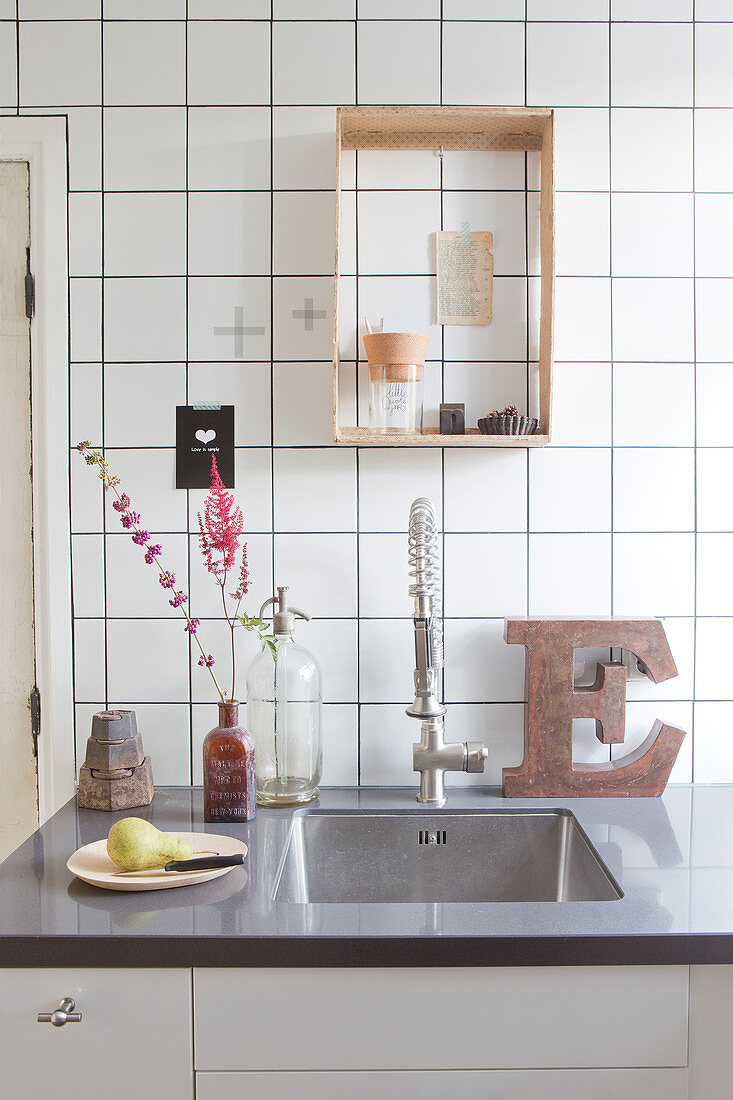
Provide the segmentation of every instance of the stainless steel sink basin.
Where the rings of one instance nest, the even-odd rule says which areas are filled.
[[[412,811],[392,812],[296,811],[275,880],[273,900],[292,903],[437,903],[613,901],[623,895],[571,811],[539,809],[457,813]]]

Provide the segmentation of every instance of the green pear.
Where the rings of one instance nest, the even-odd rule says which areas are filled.
[[[172,860],[187,860],[193,855],[193,849],[190,844],[173,835],[160,831],[148,821],[135,817],[128,817],[116,822],[109,831],[107,842],[107,852],[111,860],[122,869],[127,871],[144,870],[164,867],[166,863]]]

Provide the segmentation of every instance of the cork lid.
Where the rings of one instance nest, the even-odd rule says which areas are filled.
[[[393,364],[405,364],[423,366],[429,345],[429,336],[418,333],[374,333],[364,335],[363,340],[367,356],[370,366]]]

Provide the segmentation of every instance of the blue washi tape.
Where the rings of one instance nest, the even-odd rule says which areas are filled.
[[[197,411],[220,411],[222,406],[220,402],[210,401],[194,401],[192,404],[193,409]]]

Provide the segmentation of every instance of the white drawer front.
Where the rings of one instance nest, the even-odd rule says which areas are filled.
[[[197,1100],[251,1100],[254,1096],[272,1100],[344,1100],[445,1100],[448,1095],[453,1100],[525,1100],[534,1097],[544,1100],[687,1100],[687,1071],[683,1069],[641,1070],[579,1070],[384,1072],[305,1072],[294,1078],[292,1073],[197,1073]]]
[[[687,967],[580,967],[576,968],[258,969],[195,970],[195,1068],[204,1070],[535,1069],[669,1067],[687,1066]]]
[[[1,1095],[27,1100],[51,1097],[56,1100],[156,1100],[166,1097],[184,1100],[193,1096],[190,1002],[190,970],[122,969],[110,970],[76,969],[23,970],[5,969],[0,970],[0,1065],[2,1069]],[[64,996],[74,999],[83,1021],[58,1027],[36,1021],[38,1012],[51,1012]]]

